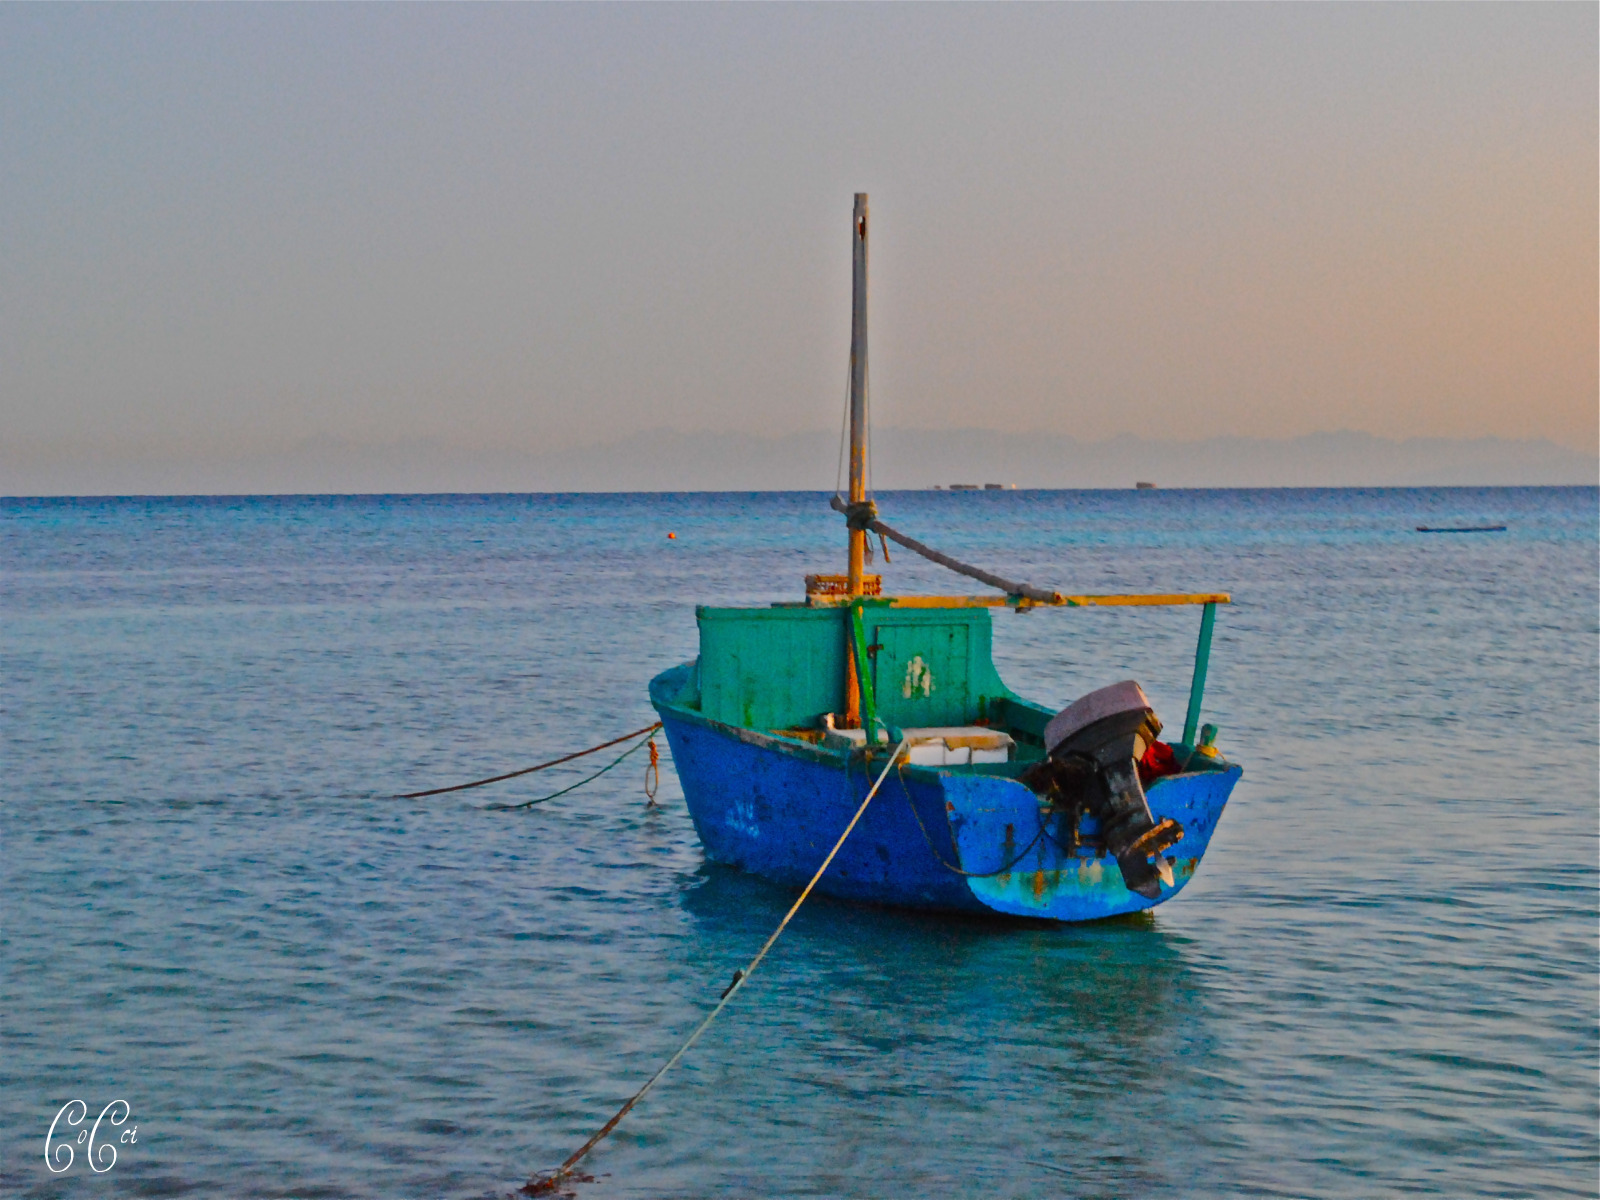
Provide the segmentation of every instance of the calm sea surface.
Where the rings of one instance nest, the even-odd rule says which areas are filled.
[[[773,494],[0,501],[4,773],[0,1193],[25,1196],[462,1197],[498,1195],[572,1150],[668,1056],[777,922],[791,894],[705,862],[669,766],[658,811],[645,808],[639,755],[586,789],[524,813],[485,811],[577,780],[603,758],[473,792],[407,802],[384,797],[525,766],[649,723],[647,679],[696,653],[694,605],[798,598],[806,571],[841,569],[842,524],[819,496]],[[811,902],[721,1021],[592,1159],[583,1197],[819,1196],[1128,1197],[1595,1197],[1597,1190],[1597,491],[1589,489],[916,494],[880,496],[887,520],[1003,573],[1074,590],[1231,590],[1237,603],[1220,612],[1206,714],[1245,773],[1194,885],[1153,916],[1082,927],[1017,926]],[[1132,674],[1169,724],[1181,726],[1197,609],[997,614],[996,659],[1012,687],[1051,705]],[[74,1097],[91,1111],[125,1098],[138,1133],[106,1175],[45,1169],[46,1129]],[[896,553],[889,590],[967,590],[955,577]],[[1505,534],[1418,535],[1415,525],[1507,523]]]

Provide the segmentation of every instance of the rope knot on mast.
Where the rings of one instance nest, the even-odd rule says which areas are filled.
[[[846,516],[848,529],[853,532],[868,532],[878,517],[878,511],[874,500],[867,499],[846,504],[842,510]]]

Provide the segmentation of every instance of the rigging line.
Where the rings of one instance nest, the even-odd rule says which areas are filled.
[[[871,410],[870,397],[870,361],[868,367],[863,374],[863,409],[867,416],[864,426],[864,494],[870,498],[873,494],[873,442],[870,419]]]
[[[911,797],[905,782],[902,769],[897,768],[897,777],[900,783],[902,792],[933,857],[944,868],[960,876],[971,878],[989,878],[1009,872],[1027,856],[1039,842],[1047,830],[1045,822],[1041,818],[1038,831],[1033,838],[1011,862],[991,872],[970,872],[946,862],[935,845]]]
[[[670,1059],[628,1100],[608,1122],[554,1171],[544,1177],[531,1179],[520,1189],[524,1194],[537,1195],[553,1192],[598,1143],[611,1133],[627,1114],[686,1053],[745,984],[815,887],[863,815],[906,746],[908,739],[902,739],[849,822],[805,888],[749,964],[734,979],[717,1004]]]
[[[651,725],[593,747],[527,768],[467,783],[410,793],[394,795],[389,799],[416,799],[474,788],[543,770],[599,751],[654,731],[661,728],[660,722]]]
[[[839,444],[838,464],[836,474],[835,496],[840,496],[844,475],[845,451],[848,435],[850,408],[849,398],[850,378],[850,367],[847,362],[845,397]]]
[[[646,745],[653,745],[653,737],[647,740],[642,740],[624,752],[616,759],[590,776],[552,794],[536,799],[514,804],[498,803],[484,806],[486,811],[511,811],[525,809],[555,799],[579,788],[608,772],[630,756]]]
[[[1045,604],[1059,605],[1067,602],[1061,593],[1010,580],[959,561],[899,532],[876,518],[875,507],[860,513],[860,527],[875,532],[940,565],[996,588],[1010,595],[1021,597]],[[858,519],[850,507],[836,495],[830,501],[830,506],[853,520]]]

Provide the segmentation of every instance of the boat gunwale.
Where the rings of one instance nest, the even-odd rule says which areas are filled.
[[[650,680],[649,692],[652,705],[660,712],[670,710],[673,717],[704,727],[726,732],[744,743],[768,749],[780,750],[803,760],[849,770],[852,764],[882,757],[882,752],[872,755],[865,749],[835,750],[798,738],[723,722],[661,695],[656,685],[675,672],[691,673],[698,660],[692,659],[664,670]],[[1016,780],[1020,761],[1012,760],[1005,763],[936,766],[902,762],[896,772],[919,782],[936,783],[945,775]],[[1221,759],[1208,761],[1203,769],[1181,771],[1154,781],[1150,786],[1155,787],[1166,780],[1224,772],[1238,765]]]

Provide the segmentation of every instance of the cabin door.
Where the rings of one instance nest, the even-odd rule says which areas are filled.
[[[873,664],[874,696],[877,714],[887,723],[903,727],[966,725],[971,708],[969,676],[969,625],[963,624],[919,624],[875,626],[869,651]]]

